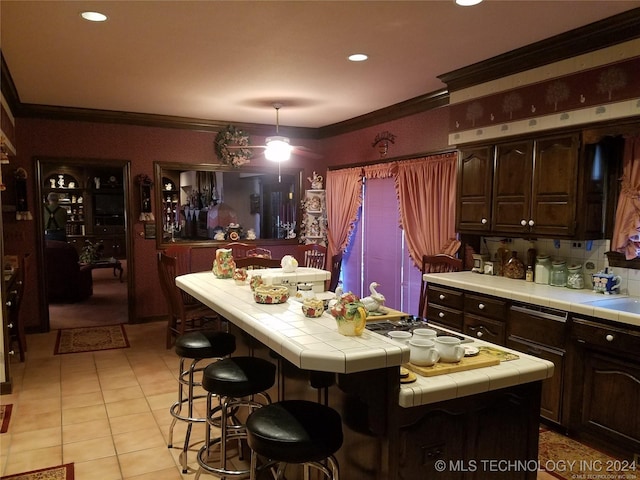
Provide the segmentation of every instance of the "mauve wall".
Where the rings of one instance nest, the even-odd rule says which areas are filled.
[[[141,173],[153,176],[153,162],[218,163],[213,150],[214,132],[202,132],[186,130],[70,121],[58,121],[18,118],[16,122],[17,156],[12,162],[11,171],[19,167],[25,168],[29,176],[28,187],[30,208],[33,213],[38,205],[35,186],[34,157],[105,158],[131,161],[131,178]],[[304,178],[310,176],[314,170],[326,176],[326,167],[379,160],[379,153],[371,145],[377,133],[388,131],[397,136],[394,144],[390,145],[388,158],[447,149],[448,108],[439,109],[316,142],[308,140],[300,143],[324,154],[324,159],[312,161],[306,158],[294,158],[290,166],[304,168]],[[135,290],[135,315],[137,320],[165,314],[166,310],[157,279],[155,259],[156,245],[154,240],[148,240],[141,237],[142,224],[136,222],[132,234],[133,249],[129,254],[135,256],[134,286]],[[3,214],[4,228],[5,252],[19,255],[36,251],[37,226],[35,222],[16,222],[14,214]],[[29,304],[27,328],[38,326],[44,313],[40,308],[41,301],[34,298]],[[194,256],[194,268],[210,268],[214,252],[209,249],[199,249]],[[290,252],[280,248],[274,248],[274,257]],[[254,145],[264,140],[260,137],[251,137]],[[255,158],[252,163],[259,165],[265,160]],[[132,193],[134,203],[137,190],[133,184]],[[137,218],[137,206],[132,214]],[[157,216],[157,205],[152,208]],[[307,181],[303,188],[310,188]]]

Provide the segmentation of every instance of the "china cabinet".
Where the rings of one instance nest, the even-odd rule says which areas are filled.
[[[326,213],[326,191],[318,189],[305,190],[305,196],[302,223],[301,242],[308,244],[318,244],[326,246],[327,242],[327,234],[326,230],[327,226]]]

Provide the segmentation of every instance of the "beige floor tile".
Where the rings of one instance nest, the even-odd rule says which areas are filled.
[[[107,404],[106,406],[109,418],[138,413],[142,413],[150,411],[146,398],[144,398],[125,400]]]
[[[61,396],[61,387],[59,382],[52,383],[47,385],[42,385],[42,382],[35,382],[35,385],[40,385],[35,388],[31,387],[23,388],[20,392],[20,401],[35,400],[42,401],[43,398],[53,398]]]
[[[20,452],[29,450],[33,450],[51,447],[59,445],[62,443],[62,428],[58,426],[39,430],[36,432],[32,431],[12,434],[11,441],[11,452]]]
[[[110,437],[112,432],[111,431],[108,419],[106,417],[101,419],[88,422],[76,423],[62,426],[62,438],[63,444],[73,443],[97,438]]]
[[[144,398],[144,393],[138,384],[128,387],[113,389],[103,389],[103,393],[105,401],[107,404],[125,400],[128,400],[138,398]]]
[[[67,396],[99,391],[101,391],[101,386],[96,374],[83,379],[81,378],[74,378],[70,380],[63,380],[61,384],[61,392],[63,396]]]
[[[97,438],[63,445],[63,458],[65,463],[74,462],[83,462],[112,456],[116,455],[115,449],[111,438],[105,437],[103,438]]]
[[[140,413],[115,417],[109,419],[112,434],[115,435],[128,432],[156,427],[158,427],[158,425],[152,413],[153,412],[145,412]]]
[[[59,445],[51,447],[34,450],[29,450],[21,452],[12,452],[8,459],[4,469],[4,475],[8,475],[20,473],[58,465],[62,464],[62,447]]]
[[[133,373],[116,376],[112,376],[106,377],[100,376],[100,382],[102,390],[112,390],[130,387],[135,386],[139,386],[137,379]]]
[[[117,456],[110,456],[104,458],[82,462],[74,463],[74,480],[121,480],[122,478],[119,464]]]
[[[160,409],[164,407],[168,409],[177,399],[177,392],[170,392],[147,397],[151,410]]]
[[[115,435],[113,436],[113,440],[118,455],[125,453],[157,447],[166,445],[163,437],[157,426],[147,429],[137,430]]]
[[[123,480],[182,480],[183,478],[179,472],[176,468],[170,468],[162,470],[151,472],[144,474],[131,477],[127,477]],[[183,477],[186,478],[193,478],[193,474],[189,477]],[[213,480],[218,477],[212,477],[209,479]],[[200,477],[204,480],[206,477]],[[76,480],[82,480],[81,478]]]
[[[120,463],[123,475],[125,479],[152,472],[161,471],[172,467],[177,468],[174,460],[165,445],[159,447],[137,451],[120,455],[119,456]]]
[[[63,410],[65,409],[83,407],[88,406],[101,405],[105,403],[102,393],[103,392],[97,391],[94,392],[84,393],[73,395],[62,396],[62,406]]]
[[[162,394],[167,393],[174,393],[177,397],[177,381],[173,378],[169,380],[157,382],[144,383],[140,380],[140,385],[142,390],[146,396],[150,396]]]
[[[61,408],[61,401],[59,396],[55,397],[42,397],[38,399],[20,400],[17,407],[16,415],[33,415],[41,413],[58,413]]]
[[[30,415],[12,415],[10,426],[10,433],[17,433],[26,432],[59,426],[62,424],[60,411],[54,414],[49,412],[47,413],[42,413]]]
[[[107,418],[107,413],[104,405],[96,405],[90,406],[66,409],[62,411],[62,426],[78,423],[81,423],[105,419]]]

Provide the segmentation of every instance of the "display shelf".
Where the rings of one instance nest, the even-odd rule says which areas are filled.
[[[326,236],[327,223],[326,216],[326,190],[312,189],[305,191],[305,198],[303,202],[303,207],[301,233],[300,238],[302,243],[309,244],[319,244],[326,246],[327,241]]]

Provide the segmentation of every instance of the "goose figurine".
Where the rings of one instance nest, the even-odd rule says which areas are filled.
[[[376,288],[380,286],[380,284],[376,282],[372,282],[369,287],[371,295],[363,298],[362,297],[361,301],[369,312],[373,312],[377,311],[383,305],[385,301],[385,297],[381,294],[376,291]]]
[[[335,297],[328,302],[328,309],[330,310],[338,301],[342,295],[343,293],[343,288],[340,284],[335,290]]]

